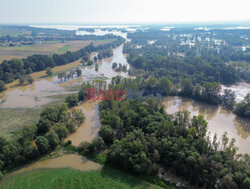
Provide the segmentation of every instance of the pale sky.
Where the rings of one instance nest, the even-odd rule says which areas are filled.
[[[160,23],[186,22],[229,21],[247,20],[250,21],[250,0],[0,0],[0,23],[9,24],[20,23],[18,24],[37,23],[116,23],[152,23],[156,22]]]

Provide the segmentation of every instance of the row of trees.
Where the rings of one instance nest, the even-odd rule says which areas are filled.
[[[157,95],[170,96],[175,96],[179,95],[180,96],[192,98],[199,101],[210,104],[217,105],[221,105],[225,107],[230,110],[232,110],[238,115],[246,118],[250,118],[249,114],[250,106],[250,95],[248,94],[242,102],[238,103],[235,102],[236,97],[234,92],[226,89],[222,94],[221,89],[220,83],[214,82],[207,82],[202,85],[198,84],[194,85],[191,80],[187,79],[182,80],[181,84],[173,84],[168,78],[163,76],[159,79],[151,76],[147,78],[138,76],[136,79],[128,79],[118,76],[113,78],[110,87],[114,87],[117,89],[121,89],[127,92],[127,98],[131,98],[130,94],[128,89],[136,89],[141,91],[135,98],[140,98],[140,96]]]
[[[206,82],[219,82],[225,84],[232,84],[241,80],[241,74],[232,65],[228,65],[224,63],[217,57],[211,56],[210,60],[202,59],[199,57],[185,58],[181,58],[173,56],[163,56],[156,53],[149,51],[146,55],[146,53],[142,56],[133,52],[129,53],[128,60],[129,62],[135,69],[140,70],[140,69],[153,76],[158,78],[164,76],[169,78],[176,83],[180,82],[183,79],[190,79],[193,83],[197,83],[202,84]]]

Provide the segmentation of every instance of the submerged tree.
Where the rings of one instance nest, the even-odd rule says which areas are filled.
[[[4,91],[5,89],[6,91],[6,86],[4,81],[0,80],[0,92]]]

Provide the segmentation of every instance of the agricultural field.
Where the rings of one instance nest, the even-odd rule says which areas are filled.
[[[16,175],[10,176],[9,178],[5,178],[5,182],[1,185],[0,184],[0,189],[22,188],[29,189],[41,189],[45,188],[62,189],[82,188],[87,189],[101,188],[106,189],[116,188],[125,189],[129,188],[138,189],[160,189],[161,187],[147,182],[138,178],[120,171],[105,167],[99,170],[93,171],[83,172],[71,169],[70,168],[37,170]]]
[[[1,64],[3,60],[9,60],[15,58],[25,58],[32,55],[37,54],[48,55],[52,55],[55,53],[62,54],[68,51],[76,51],[90,44],[92,41],[82,41],[78,40],[80,41],[64,41],[66,42],[58,41],[49,41],[37,43],[33,45],[28,45],[9,47],[0,47],[0,62]],[[93,45],[96,45],[108,43],[112,40],[97,40],[92,42],[95,44]]]

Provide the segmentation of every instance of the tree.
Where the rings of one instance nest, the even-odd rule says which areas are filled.
[[[81,86],[81,88],[78,94],[78,100],[81,101],[85,101],[87,98],[87,89],[92,87],[91,84],[87,83],[83,83]]]
[[[54,131],[52,131],[47,134],[47,138],[52,149],[54,149],[57,145],[58,147],[58,145],[60,141],[58,134]]]
[[[221,87],[219,83],[215,82],[207,82],[203,85],[204,89],[202,93],[202,96],[205,102],[206,102],[217,105],[219,104],[221,99],[220,95],[220,91]]]
[[[55,126],[55,131],[58,135],[60,139],[67,137],[69,133],[69,131],[66,127],[65,124],[61,123],[56,123]]]
[[[74,118],[70,120],[70,121],[67,125],[67,129],[68,129],[70,133],[72,133],[76,131],[77,123],[76,125],[76,121]]]
[[[54,73],[53,72],[51,67],[47,67],[46,69],[46,73],[49,77],[50,76]]]
[[[234,112],[239,116],[247,118],[250,118],[250,93],[248,93],[244,99],[244,100],[237,104],[236,105]]]
[[[48,132],[52,126],[52,121],[51,121],[48,119],[41,117],[37,125],[38,127],[38,133],[43,134]]]
[[[77,110],[73,109],[72,114],[72,115],[75,119],[78,125],[82,124],[84,122],[85,118],[85,117],[81,109]]]
[[[114,134],[112,128],[108,125],[103,125],[100,130],[99,133],[99,134],[103,139],[106,143],[110,144],[112,143],[114,138]]]
[[[50,149],[49,142],[47,138],[43,136],[39,136],[36,141],[36,144],[38,148],[39,153],[42,155],[49,153]]]
[[[32,84],[34,81],[34,79],[30,74],[27,78],[27,82],[30,84]]]
[[[162,90],[164,95],[166,95],[170,94],[170,90],[171,90],[172,83],[168,78],[164,77],[162,77],[159,81],[159,90]]]
[[[204,137],[206,135],[207,129],[207,123],[205,119],[204,119],[202,115],[197,115],[199,116],[193,116],[192,122],[192,126],[195,127],[198,132],[198,134],[200,137]]]
[[[5,89],[6,91],[6,86],[4,81],[0,80],[0,92],[4,91]]]
[[[23,143],[27,142],[35,140],[34,139],[36,135],[37,137],[37,133],[38,127],[36,125],[32,125],[30,126],[26,126],[22,129],[20,134],[21,136],[20,141]]]
[[[66,104],[67,102],[68,107],[72,107],[77,106],[78,100],[78,96],[76,94],[72,94],[72,95],[67,96],[65,100]]]
[[[243,189],[249,189],[250,187],[250,179],[248,176],[243,182]]]
[[[181,94],[182,95],[187,97],[191,97],[192,95],[193,90],[193,86],[191,80],[187,79],[184,79],[181,84],[182,85]]]

